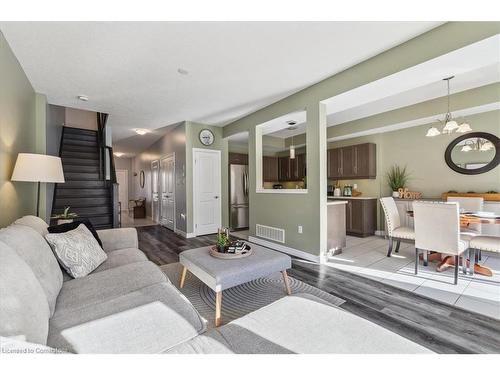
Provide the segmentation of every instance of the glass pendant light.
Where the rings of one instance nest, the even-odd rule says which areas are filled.
[[[293,135],[292,137],[292,145],[291,143],[289,151],[290,153],[290,159],[295,159],[295,146],[293,144]]]
[[[472,131],[472,130],[469,124],[465,122],[461,124],[456,131],[458,133],[464,133]]]
[[[439,130],[435,127],[432,127],[428,129],[426,136],[429,137],[433,137],[441,134]]]
[[[454,132],[460,133],[464,133],[468,132],[472,130],[469,124],[465,122],[460,125],[453,118],[450,109],[450,80],[454,78],[454,75],[449,77],[442,79],[447,82],[447,112],[444,121],[442,122],[439,119],[438,121],[444,125],[442,132],[440,132],[437,128],[433,126],[428,129],[426,136],[431,137],[436,136],[440,134],[450,134]]]

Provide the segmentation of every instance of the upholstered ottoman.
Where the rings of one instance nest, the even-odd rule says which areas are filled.
[[[214,291],[216,294],[215,326],[219,326],[221,322],[222,291],[229,288],[249,282],[262,277],[268,276],[277,272],[282,272],[287,295],[291,293],[286,270],[291,268],[291,257],[285,254],[265,248],[255,244],[251,244],[253,252],[250,256],[244,258],[232,259],[221,259],[210,256],[209,247],[199,248],[185,251],[180,254],[180,262],[184,267],[182,273],[180,283],[180,289],[184,285],[186,274],[188,270]]]

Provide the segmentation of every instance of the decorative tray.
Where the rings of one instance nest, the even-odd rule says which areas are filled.
[[[229,260],[232,259],[237,259],[244,258],[250,256],[253,252],[253,251],[249,245],[247,244],[245,249],[243,252],[239,253],[222,253],[218,252],[216,246],[211,246],[209,249],[210,255],[216,258]]]

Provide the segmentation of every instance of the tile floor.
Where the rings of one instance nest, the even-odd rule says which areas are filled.
[[[149,217],[141,219],[134,219],[133,216],[132,212],[122,211],[121,222],[121,227],[137,227],[144,226],[156,225],[158,224],[153,221]]]
[[[445,272],[439,273],[435,271],[437,263],[429,263],[428,268],[420,264],[418,275],[414,275],[414,262],[415,250],[413,244],[401,243],[400,251],[389,258],[386,256],[388,241],[380,237],[359,238],[348,236],[346,247],[341,254],[330,258],[326,264],[330,266],[354,273],[432,298],[455,306],[500,319],[500,255],[483,252],[481,263],[493,270],[493,277],[463,275],[460,270],[458,285],[453,285],[453,268],[449,269]]]

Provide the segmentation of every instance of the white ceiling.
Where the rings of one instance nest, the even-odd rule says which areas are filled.
[[[1,22],[0,27],[36,91],[47,95],[48,103],[110,113],[109,121],[116,141],[134,136],[133,128],[155,129],[186,120],[222,125],[267,105],[438,26],[441,22],[115,22]],[[78,101],[76,97],[83,94],[89,97],[89,102]],[[179,75],[178,68],[188,70],[188,75]],[[143,141],[139,139],[134,144],[138,149]]]
[[[456,76],[450,82],[450,90],[452,94],[500,81],[500,35],[496,35],[394,74],[349,91],[324,101],[327,107],[327,126],[333,126],[384,112],[445,96],[447,92],[447,85],[442,79],[449,76]],[[306,129],[305,121],[301,121],[295,131],[289,131],[286,124],[283,120],[286,116],[273,120],[273,136],[284,138],[305,133]]]

